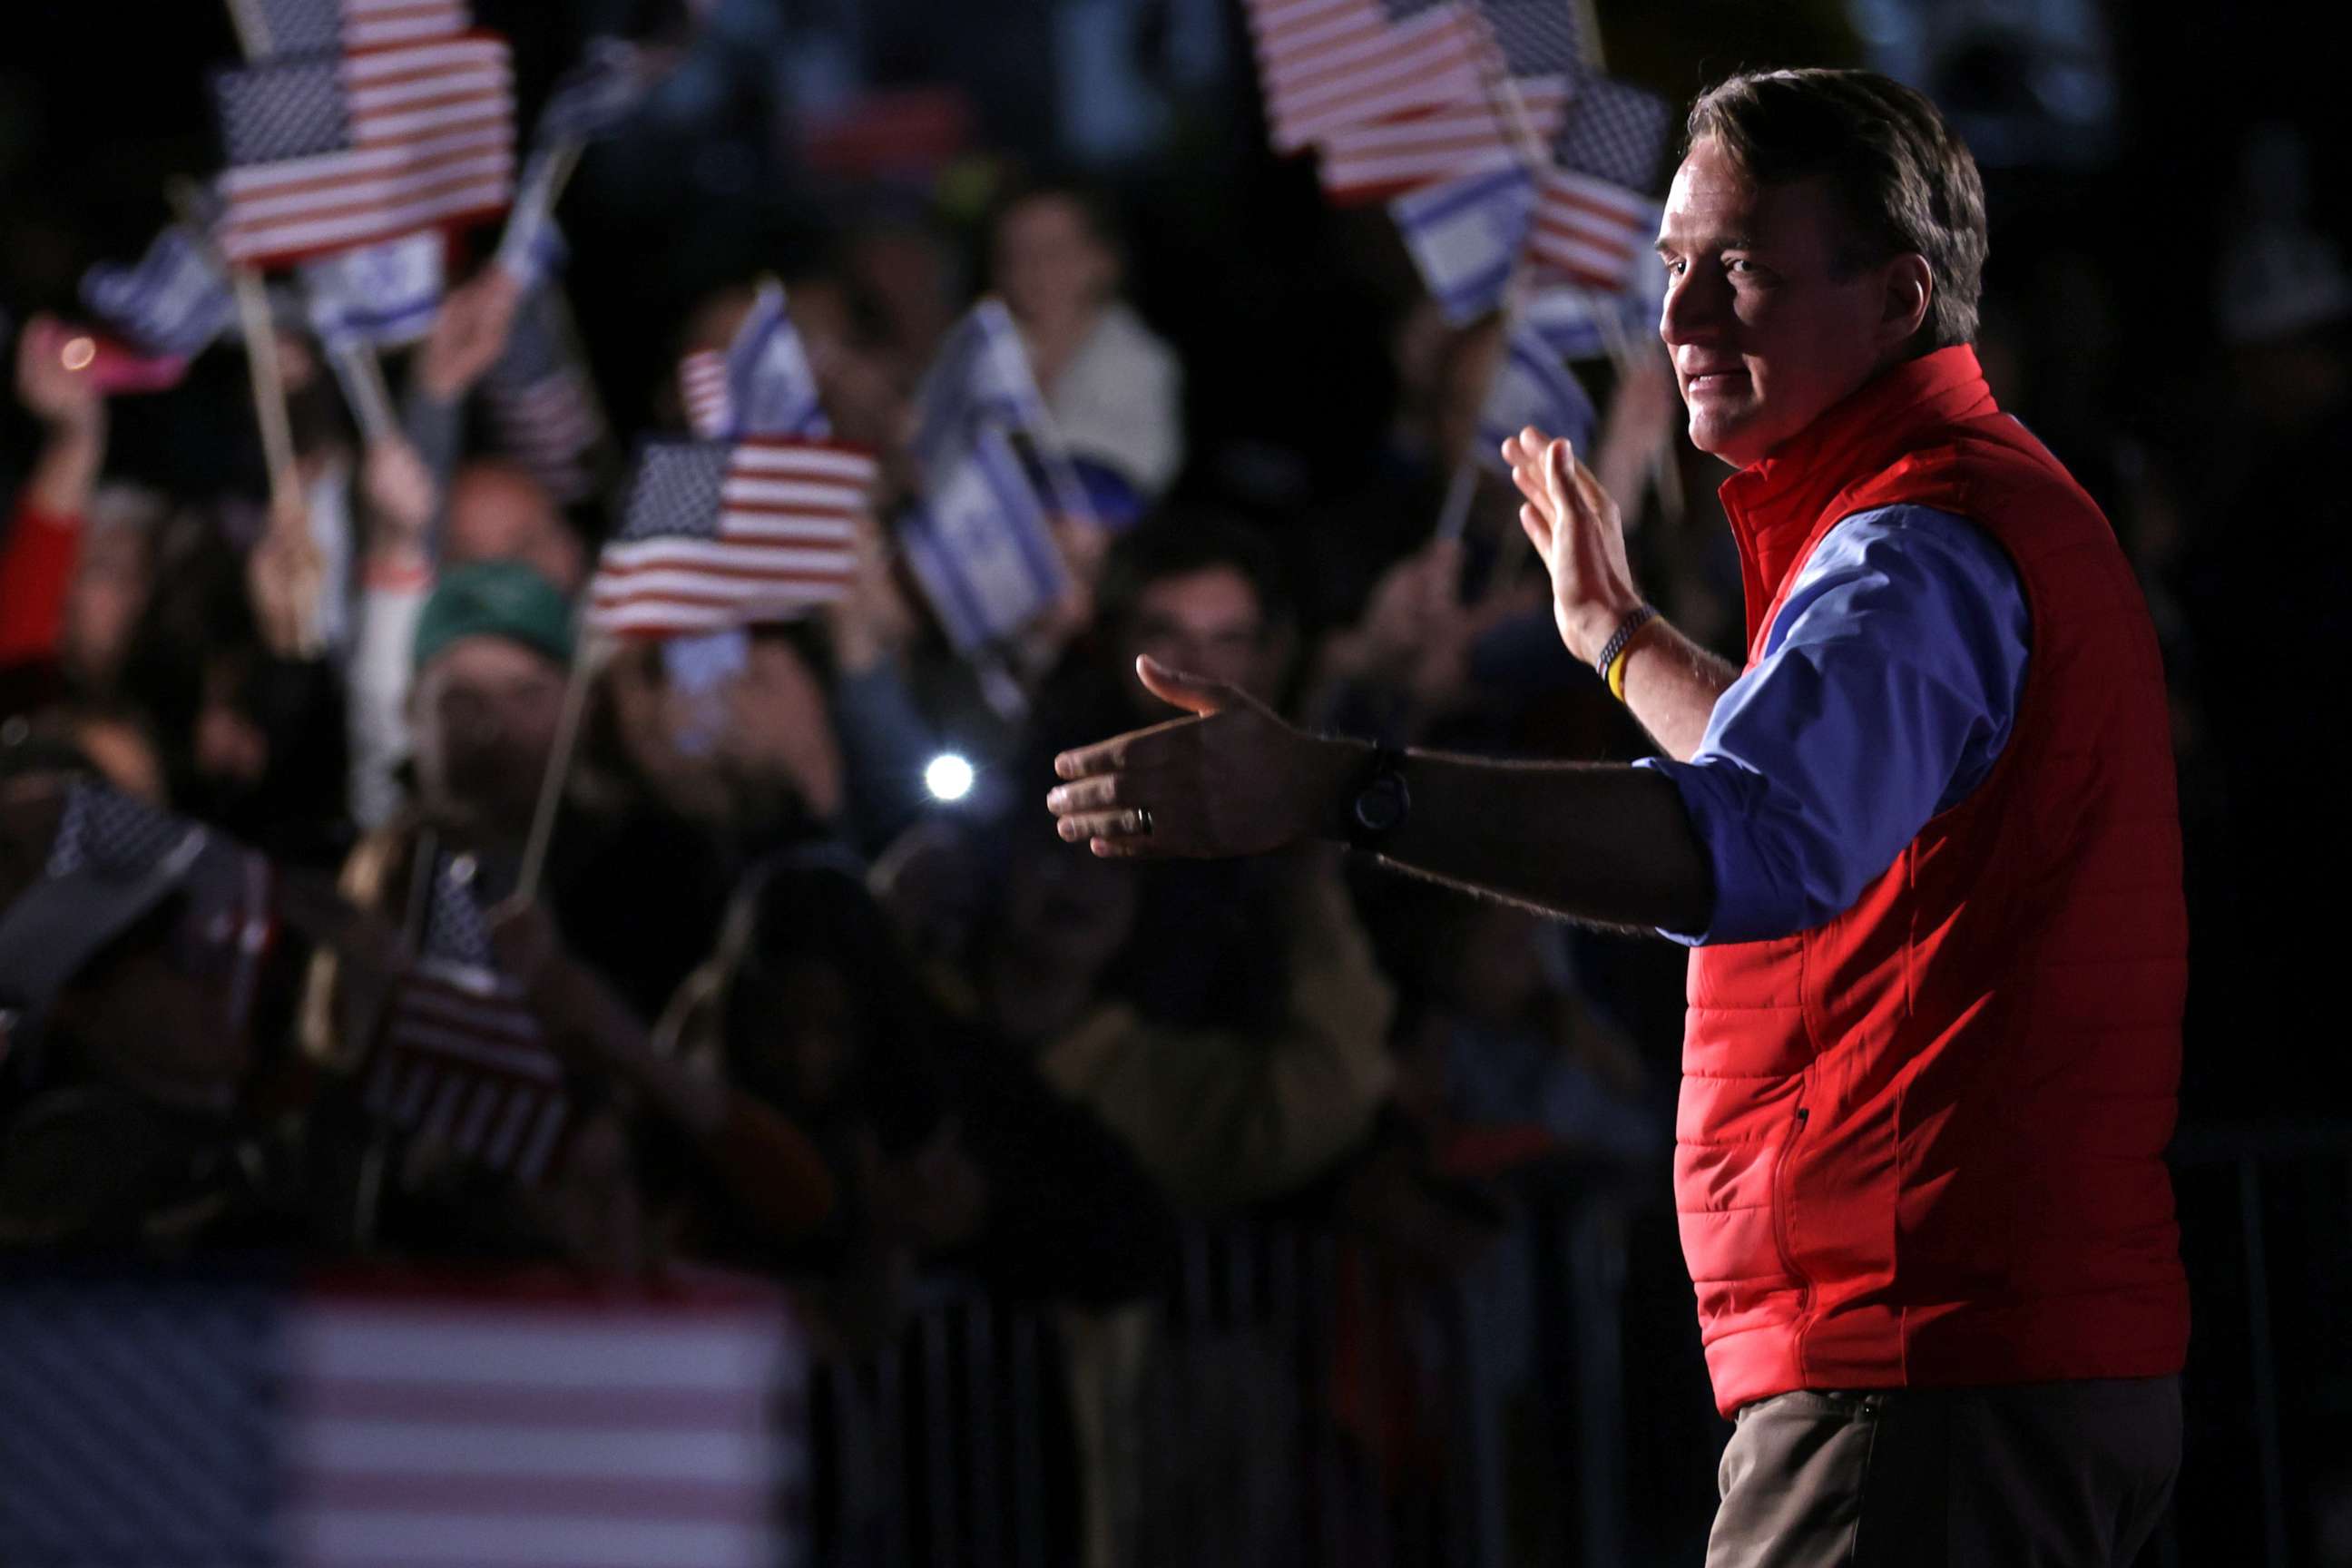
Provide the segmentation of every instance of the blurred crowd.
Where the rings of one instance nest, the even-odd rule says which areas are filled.
[[[1644,742],[1600,682],[1561,651],[1504,481],[1480,469],[1459,541],[1433,530],[1501,346],[1497,324],[1452,327],[1397,264],[1380,322],[1389,404],[1346,480],[1283,496],[1237,482],[1253,456],[1189,443],[1188,359],[1240,351],[1160,335],[1133,293],[1122,209],[1083,184],[1009,185],[975,233],[925,215],[845,227],[782,279],[836,432],[885,458],[854,592],[808,616],[682,642],[622,641],[586,668],[575,608],[613,519],[499,450],[470,407],[523,302],[493,266],[457,284],[399,374],[404,431],[362,442],[314,342],[278,331],[299,472],[276,497],[205,467],[176,489],[118,477],[109,435],[126,409],[58,349],[68,329],[36,312],[16,328],[13,513],[0,540],[0,909],[58,879],[59,844],[136,806],[205,825],[267,867],[267,913],[236,921],[194,875],[157,900],[56,917],[43,994],[0,996],[0,1248],[289,1251],[310,1258],[506,1259],[646,1277],[716,1265],[791,1281],[828,1342],[853,1349],[886,1336],[919,1277],[951,1273],[1008,1301],[1114,1309],[1168,1289],[1184,1226],[1268,1211],[1307,1216],[1410,1274],[1471,1268],[1507,1236],[1496,1173],[1559,1164],[1664,1184],[1678,1033],[1680,953],[1618,933],[1573,931],[1308,851],[1232,865],[1104,861],[1058,839],[1042,803],[1056,750],[1171,716],[1133,677],[1136,656],[1244,688],[1308,724],[1478,753],[1630,758]],[[2347,434],[2352,290],[2339,258],[2293,206],[2243,228],[2220,286],[2221,374],[2171,428],[2114,418],[2121,301],[2089,254],[1996,230],[1981,353],[1994,385],[2106,504],[2139,566],[2170,654],[2200,941],[2187,1116],[2276,1104],[2210,1066],[2213,1025],[2285,1034],[2322,929],[2278,930],[2311,866],[2339,863],[2345,830],[2278,814],[2277,739],[2311,733],[2301,680],[2346,615],[2342,504],[2319,468]],[[1003,300],[1096,504],[1055,524],[1073,587],[1006,652],[1001,690],[950,647],[892,547],[910,397],[942,336],[981,289]],[[1627,515],[1643,585],[1694,638],[1736,653],[1743,605],[1707,461],[1687,448],[1664,359],[1646,351],[1591,372],[1603,413],[1593,465]],[[389,1069],[420,954],[464,951],[499,978],[506,1027],[547,1044],[562,1065],[545,1146],[519,1152]],[[667,328],[674,353],[724,345],[751,302],[747,275]],[[570,747],[541,879],[512,900],[551,757]],[[2314,564],[2286,573],[2244,551],[2248,536],[2304,525]],[[2248,190],[2305,177],[2289,137],[2250,152]],[[216,382],[195,442],[241,413],[241,374]],[[947,800],[926,781],[950,752],[972,764],[971,793]],[[673,431],[684,418],[668,375],[642,400]]]

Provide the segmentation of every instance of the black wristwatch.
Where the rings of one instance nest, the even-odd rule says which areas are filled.
[[[1411,793],[1400,769],[1404,759],[1402,752],[1385,746],[1376,746],[1363,771],[1359,775],[1343,805],[1343,828],[1348,844],[1359,851],[1374,851],[1408,819],[1411,810]]]

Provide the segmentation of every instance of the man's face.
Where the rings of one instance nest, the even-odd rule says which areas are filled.
[[[1672,356],[1694,446],[1738,467],[1756,462],[1870,379],[1910,334],[1902,318],[1888,320],[1889,274],[1886,267],[1840,267],[1845,223],[1825,182],[1814,179],[1759,187],[1746,182],[1714,139],[1700,140],[1676,172],[1664,211],[1658,245],[1669,279],[1660,332]]]
[[[1162,666],[1187,674],[1234,685],[1259,696],[1265,682],[1266,628],[1259,598],[1249,578],[1239,569],[1220,565],[1153,582],[1138,595],[1129,654],[1147,654]],[[1128,681],[1140,711],[1165,718],[1166,705],[1144,690],[1129,670]]]
[[[415,692],[415,760],[425,799],[436,811],[480,823],[492,830],[519,833],[529,826],[548,758],[552,752],[564,693],[564,670],[546,657],[500,637],[471,636],[455,640],[423,670]]]

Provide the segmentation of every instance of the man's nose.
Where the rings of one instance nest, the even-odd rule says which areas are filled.
[[[1669,347],[1701,341],[1719,331],[1727,303],[1727,290],[1713,288],[1695,268],[1670,279],[1662,311],[1659,335]]]

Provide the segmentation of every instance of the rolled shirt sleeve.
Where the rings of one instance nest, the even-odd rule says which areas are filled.
[[[1763,658],[1717,702],[1698,751],[1687,763],[1651,758],[1640,763],[1674,779],[1715,874],[1716,903],[1705,931],[1661,933],[1689,945],[1770,940],[1819,927],[1844,910],[1934,816],[1962,800],[1988,774],[2007,739],[2025,678],[2031,637],[2029,608],[2013,563],[1989,534],[1961,517],[1920,507],[1896,506],[1855,514],[1835,526],[1817,546],[1769,631]]]

